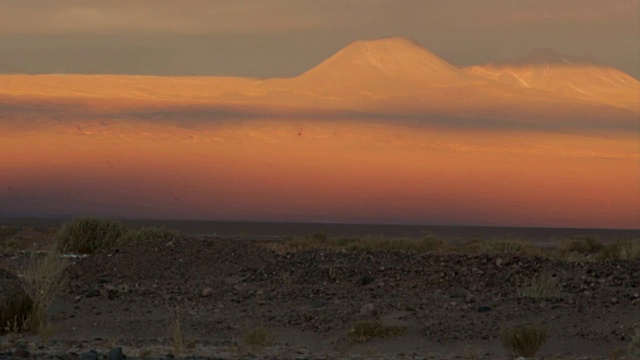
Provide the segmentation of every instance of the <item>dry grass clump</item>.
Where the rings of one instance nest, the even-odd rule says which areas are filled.
[[[606,260],[640,260],[640,239],[631,240],[618,242],[610,245],[605,248],[600,255],[600,258]]]
[[[17,293],[5,300],[0,306],[0,334],[5,334],[25,332],[29,329],[29,323],[33,307],[33,300],[27,294]]]
[[[597,254],[603,251],[605,249],[605,245],[595,239],[587,237],[579,237],[573,237],[567,242],[563,245],[561,249],[570,252],[575,252],[587,255],[592,254]]]
[[[10,237],[17,233],[19,230],[20,229],[16,228],[5,226],[0,226],[0,241],[1,241]]]
[[[259,326],[260,327],[249,328],[245,329],[243,339],[244,344],[250,348],[252,352],[257,352],[261,350],[265,347],[270,346],[274,340],[273,336],[269,330],[263,327]]]
[[[629,359],[640,359],[640,328],[638,328],[635,333],[633,337],[628,349],[628,355]]]
[[[120,238],[127,232],[127,228],[118,221],[112,219],[82,218],[70,221],[63,224],[57,235],[58,241],[58,249],[62,252],[71,252],[83,254],[91,254],[103,250],[108,250],[116,246]]]
[[[170,325],[169,330],[172,342],[172,346],[174,351],[176,355],[181,355],[185,352],[186,346],[182,330],[181,324],[181,320],[179,312],[179,308],[176,306]]]
[[[552,298],[556,298],[560,296],[562,292],[562,288],[558,278],[548,273],[537,273],[529,281],[528,285],[517,289],[517,295],[521,297],[530,298],[540,298],[545,299]]]
[[[33,299],[33,306],[29,321],[30,330],[45,335],[50,332],[52,327],[47,318],[47,311],[54,300],[65,284],[67,278],[64,270],[68,264],[67,259],[60,257],[58,253],[52,249],[43,256],[32,255],[25,273],[25,287],[26,293]]]
[[[120,243],[134,242],[144,240],[158,239],[159,240],[171,240],[178,236],[178,234],[176,231],[170,230],[164,228],[156,227],[143,227],[136,230],[131,230],[125,233],[119,240]]]
[[[352,251],[373,251],[377,250],[398,251],[430,252],[442,250],[446,248],[445,242],[430,236],[419,239],[395,238],[386,238],[382,236],[367,236],[360,238],[340,238],[336,239],[328,238],[322,232],[305,238],[299,239],[288,238],[280,242],[270,242],[264,245],[277,252],[292,252],[316,249],[340,249]]]
[[[365,342],[373,338],[383,338],[404,336],[407,330],[404,326],[389,325],[376,321],[360,321],[355,323],[349,334],[352,339],[357,342]]]
[[[535,253],[536,248],[530,244],[520,240],[496,240],[492,241],[478,242],[478,250],[483,253],[492,254],[531,254]]]
[[[0,308],[0,332],[18,332],[31,331],[39,334],[44,338],[48,338],[54,329],[47,316],[47,312],[51,304],[65,284],[66,278],[65,269],[67,265],[67,260],[60,257],[56,251],[52,249],[44,255],[32,255],[26,269],[23,283],[24,293],[17,293],[13,298],[9,298]]]
[[[547,334],[545,328],[534,326],[523,326],[521,327],[517,327],[507,328],[502,331],[500,336],[503,346],[510,351],[516,356],[532,357],[547,340]]]
[[[115,220],[111,219],[84,218],[74,220],[64,223],[57,234],[59,251],[64,252],[70,252],[84,254],[90,254],[104,250],[109,250],[117,246],[128,242],[152,239],[165,240],[170,240],[178,236],[178,232],[158,227],[145,227],[135,230],[129,230],[126,226]]]

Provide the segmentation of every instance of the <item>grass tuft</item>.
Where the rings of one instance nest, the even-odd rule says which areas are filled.
[[[7,298],[0,306],[0,334],[7,334],[24,332],[28,330],[30,326],[28,326],[33,307],[33,300],[27,294],[21,293],[14,293],[11,297]]]
[[[158,227],[143,227],[137,230],[131,230],[127,232],[120,238],[119,242],[124,243],[141,241],[146,240],[171,240],[178,236],[178,232]]]
[[[592,238],[580,236],[576,237],[573,237],[567,242],[563,245],[562,249],[569,252],[575,252],[587,255],[592,254],[597,254],[603,251],[606,248],[603,244]]]
[[[28,264],[25,275],[25,288],[26,292],[33,300],[32,312],[30,316],[29,326],[32,331],[37,332],[44,338],[48,338],[53,329],[47,318],[47,312],[50,306],[65,284],[66,280],[66,276],[65,269],[69,262],[64,258],[60,257],[56,250],[52,249],[43,256],[32,255]]]
[[[523,326],[521,327],[515,327],[504,329],[501,333],[501,341],[504,347],[516,356],[533,357],[539,349],[547,340],[547,334],[545,328],[534,326]]]
[[[83,218],[70,221],[63,224],[57,235],[58,241],[58,250],[62,252],[70,252],[84,254],[91,254],[103,250],[108,250],[118,245],[120,238],[126,233],[127,229],[124,225],[117,221],[112,219]]]
[[[257,352],[261,351],[265,347],[270,346],[273,342],[273,335],[269,331],[269,330],[263,327],[257,327],[253,328],[249,328],[245,329],[243,338],[244,344],[250,348],[252,352]]]
[[[176,355],[181,355],[185,352],[186,346],[184,338],[182,331],[180,314],[179,313],[179,308],[176,306],[170,326],[170,333],[172,341],[172,346],[174,351]]]
[[[605,260],[640,260],[640,239],[631,240],[618,242],[607,246],[601,254],[601,258]]]
[[[528,298],[539,298],[543,299],[556,298],[561,297],[562,289],[558,278],[548,273],[537,273],[529,281],[528,285],[517,289],[518,296]]]
[[[389,325],[376,321],[370,322],[360,321],[355,323],[349,334],[352,339],[357,342],[365,342],[373,338],[383,338],[404,336],[407,330],[404,326]]]

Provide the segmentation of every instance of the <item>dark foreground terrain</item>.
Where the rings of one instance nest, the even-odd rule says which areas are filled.
[[[31,357],[69,359],[107,358],[109,351],[120,346],[129,358],[163,358],[180,357],[225,359],[248,358],[293,359],[516,359],[501,345],[500,331],[515,326],[541,326],[549,338],[535,356],[547,359],[591,359],[628,358],[627,349],[640,322],[640,262],[636,260],[595,260],[587,256],[544,256],[508,246],[464,251],[354,250],[318,247],[295,248],[278,243],[201,236],[168,240],[144,240],[85,257],[72,258],[67,270],[68,282],[49,310],[53,326],[47,334],[10,334],[0,337],[0,358]],[[48,236],[29,233],[0,258],[0,267],[20,275],[29,253],[45,247]],[[391,331],[381,334],[363,324]]]

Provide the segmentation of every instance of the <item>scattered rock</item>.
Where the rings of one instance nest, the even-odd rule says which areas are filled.
[[[371,303],[366,303],[368,304],[363,305],[360,311],[360,314],[364,316],[371,316],[375,315],[376,311],[376,309],[375,305]]]
[[[86,293],[86,297],[89,298],[97,297],[101,295],[100,291],[97,289],[91,289]]]
[[[324,307],[328,305],[328,303],[326,300],[322,299],[317,299],[319,300],[315,300],[311,305],[312,308],[319,308]]]
[[[374,281],[373,277],[369,275],[363,275],[359,280],[358,284],[362,286],[364,286],[368,285]]]
[[[201,294],[202,297],[210,297],[213,293],[213,288],[211,287],[204,287],[206,288],[202,289]]]
[[[117,348],[113,348],[108,354],[107,359],[110,360],[123,360],[127,359],[127,358],[126,354],[125,356],[121,347],[115,347]]]
[[[99,354],[94,350],[90,350],[90,351],[84,353],[80,355],[79,360],[96,360],[99,358]]]

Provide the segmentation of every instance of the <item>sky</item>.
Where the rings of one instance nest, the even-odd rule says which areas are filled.
[[[218,75],[260,77],[291,77],[306,71],[352,41],[390,36],[405,36],[413,39],[447,61],[459,66],[485,63],[496,59],[516,57],[538,48],[548,48],[576,56],[592,56],[600,61],[619,68],[636,78],[640,78],[640,3],[636,0],[496,0],[478,1],[456,0],[269,0],[100,0],[88,1],[66,0],[2,0],[0,7],[0,73],[104,73],[170,75]]]
[[[313,0],[93,0],[0,0],[0,216],[106,216],[127,218],[278,221],[623,228],[640,229],[640,2],[636,0]],[[551,49],[571,56],[543,50],[517,60],[534,49]],[[84,74],[151,75],[159,76],[88,76]],[[501,59],[512,60],[472,67]]]

